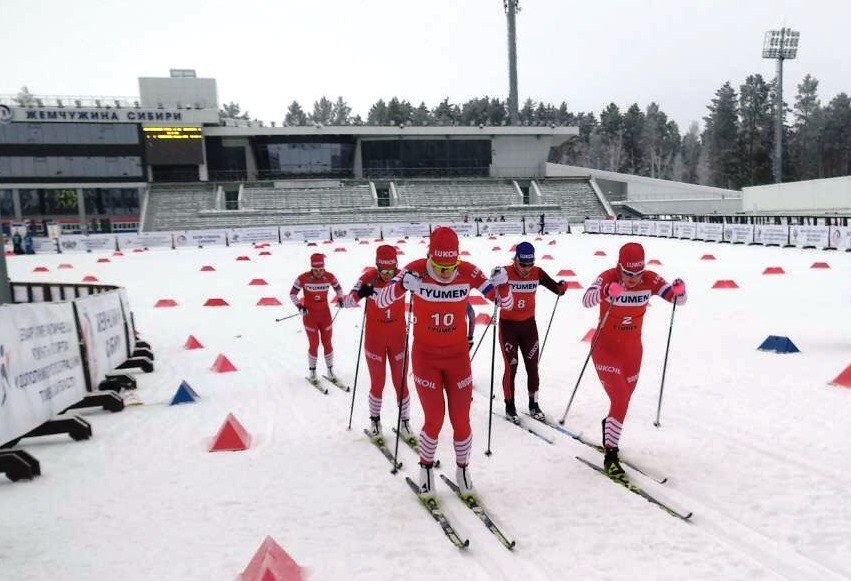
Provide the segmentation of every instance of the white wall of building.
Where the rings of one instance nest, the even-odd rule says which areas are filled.
[[[215,79],[207,78],[175,77],[139,77],[140,98],[141,106],[153,108],[162,106],[170,108],[179,107],[183,108],[187,107],[218,110],[217,87]]]
[[[537,135],[527,135],[501,136],[495,135],[492,139],[492,154],[491,177],[543,177],[542,161],[547,159],[553,140],[547,136]]]
[[[749,187],[743,188],[743,210],[749,212],[797,212],[806,213],[812,211],[824,212],[833,211],[844,213],[851,212],[851,176]]]

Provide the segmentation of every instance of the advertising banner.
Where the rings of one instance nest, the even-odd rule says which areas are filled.
[[[334,239],[373,239],[381,237],[381,230],[379,225],[363,224],[334,224],[330,229]]]
[[[58,239],[47,237],[33,237],[32,240],[34,253],[39,254],[54,254],[58,252]]]
[[[634,229],[633,225],[633,221],[627,220],[617,220],[616,223],[616,233],[622,235],[632,235]]]
[[[774,245],[784,246],[788,244],[789,238],[789,231],[788,226],[780,225],[762,225],[756,224],[754,230],[754,242],[758,244],[762,244],[767,246]]]
[[[656,221],[655,226],[656,236],[661,237],[666,237],[670,238],[673,234],[673,223],[669,221]]]
[[[481,236],[502,235],[523,235],[523,223],[512,221],[510,222],[483,222],[478,223],[478,231]],[[532,236],[538,233],[538,228],[532,230],[526,229],[527,236]]]
[[[829,226],[815,226],[793,225],[789,227],[789,243],[800,248],[810,247],[823,249],[828,247],[829,241]]]
[[[585,233],[600,233],[600,220],[593,220],[589,219],[584,221],[583,226]]]
[[[328,226],[320,225],[296,225],[294,226],[282,226],[279,228],[280,234],[281,241],[320,241],[330,239],[330,230]]]
[[[685,239],[694,240],[696,235],[696,223],[692,222],[677,222],[674,226],[674,236],[681,239]]]
[[[703,222],[696,225],[696,232],[695,239],[699,240],[717,242],[721,242],[723,237],[723,225],[719,223],[707,223]]]
[[[754,240],[754,225],[750,224],[726,224],[724,227],[724,241],[736,244],[752,244]]]
[[[845,227],[831,226],[829,235],[830,247],[839,250],[847,250],[851,249],[851,227]]]
[[[0,444],[16,439],[85,397],[85,382],[72,304],[62,303],[0,305]]]
[[[106,375],[127,359],[128,349],[124,315],[118,291],[109,291],[74,300],[84,347],[91,389],[96,389]]]
[[[602,234],[615,234],[615,220],[604,220],[599,222],[599,232]]]
[[[193,230],[188,231],[174,232],[174,248],[217,246],[226,246],[226,230]]]
[[[171,232],[153,232],[149,233],[129,233],[116,235],[118,246],[120,250],[148,249],[153,248],[162,248],[171,249],[173,245],[173,236]]]
[[[279,243],[279,228],[275,226],[271,227],[242,228],[234,229],[227,230],[227,239],[230,245],[264,243],[264,242],[275,243]]]
[[[71,234],[73,235],[62,235],[59,239],[60,248],[63,253],[84,252],[112,252],[116,249],[115,238],[115,234],[102,234],[80,235]]]
[[[411,237],[428,237],[430,232],[429,224],[425,223],[387,223],[382,226],[383,234],[385,238],[400,238],[408,236]]]
[[[651,221],[638,221],[633,225],[633,230],[634,234],[644,236],[656,236],[655,222]]]

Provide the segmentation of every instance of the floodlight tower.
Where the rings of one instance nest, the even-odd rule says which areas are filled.
[[[762,55],[764,58],[777,59],[777,81],[775,89],[776,96],[775,112],[776,116],[775,125],[774,178],[776,183],[782,183],[782,162],[783,108],[782,90],[783,86],[783,60],[792,60],[796,58],[799,39],[799,32],[784,27],[779,30],[772,30],[765,33]]]
[[[508,104],[510,125],[514,126],[519,125],[519,115],[518,92],[516,39],[516,13],[520,11],[519,0],[503,0],[505,10],[507,15],[508,27],[508,49],[509,71],[509,97]]]

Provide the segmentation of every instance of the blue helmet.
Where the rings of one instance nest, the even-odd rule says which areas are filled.
[[[518,262],[524,264],[531,264],[535,262],[535,252],[534,247],[531,243],[523,241],[516,246],[516,252],[515,257]]]

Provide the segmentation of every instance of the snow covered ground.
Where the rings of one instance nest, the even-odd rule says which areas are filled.
[[[29,483],[0,480],[0,578],[12,580],[234,579],[269,534],[318,580],[355,579],[851,579],[851,503],[844,483],[851,466],[851,390],[827,384],[851,363],[849,261],[846,254],[809,250],[738,246],[649,238],[640,240],[665,278],[684,277],[690,302],[675,313],[660,428],[654,426],[671,306],[654,297],[644,327],[644,364],[620,445],[625,454],[671,477],[663,486],[636,480],[661,497],[695,511],[691,523],[681,522],[575,461],[576,454],[595,459],[595,451],[542,425],[535,427],[556,439],[552,446],[494,416],[490,456],[486,458],[491,360],[490,335],[475,359],[473,478],[484,503],[518,546],[513,553],[504,549],[440,481],[439,496],[449,518],[472,545],[464,553],[452,547],[403,481],[404,475],[416,476],[416,457],[402,445],[403,470],[397,476],[361,432],[367,421],[365,365],[360,365],[351,431],[347,428],[352,395],[333,389],[325,396],[306,385],[306,339],[298,317],[277,324],[273,319],[294,312],[286,297],[294,277],[308,268],[309,247],[301,244],[273,245],[269,257],[248,246],[130,253],[101,264],[93,253],[8,257],[11,279],[80,281],[85,274],[128,287],[138,329],[156,351],[156,372],[137,376],[142,404],[115,414],[96,410],[81,412],[95,430],[90,441],[72,442],[66,435],[24,440],[23,447],[41,461],[43,475]],[[596,325],[597,310],[580,306],[581,290],[571,290],[559,302],[542,359],[540,405],[553,419],[561,416],[589,351],[582,337]],[[560,269],[573,269],[584,288],[614,262],[620,245],[635,238],[573,234],[535,241],[540,265],[555,277]],[[589,364],[567,423],[596,442],[608,402]],[[374,257],[375,245],[344,241],[319,246],[346,290]],[[351,384],[354,380],[362,311],[346,310],[335,320],[334,341],[338,373]],[[254,436],[247,452],[209,453],[206,448],[229,412]],[[461,239],[471,261],[486,269],[509,262],[508,246],[521,239]],[[768,335],[788,336],[802,352],[782,355],[756,350]],[[202,396],[198,403],[169,407],[168,402],[183,379]],[[542,338],[556,298],[543,288],[538,295],[538,324]],[[450,468],[454,459],[448,421],[437,453]],[[407,260],[423,256],[426,246],[413,238],[400,245]],[[388,386],[383,411],[385,430],[396,420],[396,407]],[[209,369],[218,354],[224,354],[239,371],[219,374]],[[518,405],[525,411],[525,373],[518,372]],[[735,279],[739,289],[711,290],[718,279]],[[278,297],[283,307],[255,306],[260,297]],[[230,307],[202,307],[212,297],[226,298]],[[194,335],[206,348],[184,350],[188,335]],[[176,308],[153,308],[163,297],[177,300]],[[786,275],[762,275],[767,266],[782,266]],[[828,261],[831,269],[810,269],[814,261]],[[48,265],[49,273],[32,273],[36,265]],[[260,277],[268,286],[247,284]],[[414,402],[415,424],[422,415]],[[494,409],[503,412],[499,394]],[[718,260],[700,260],[708,252]]]

